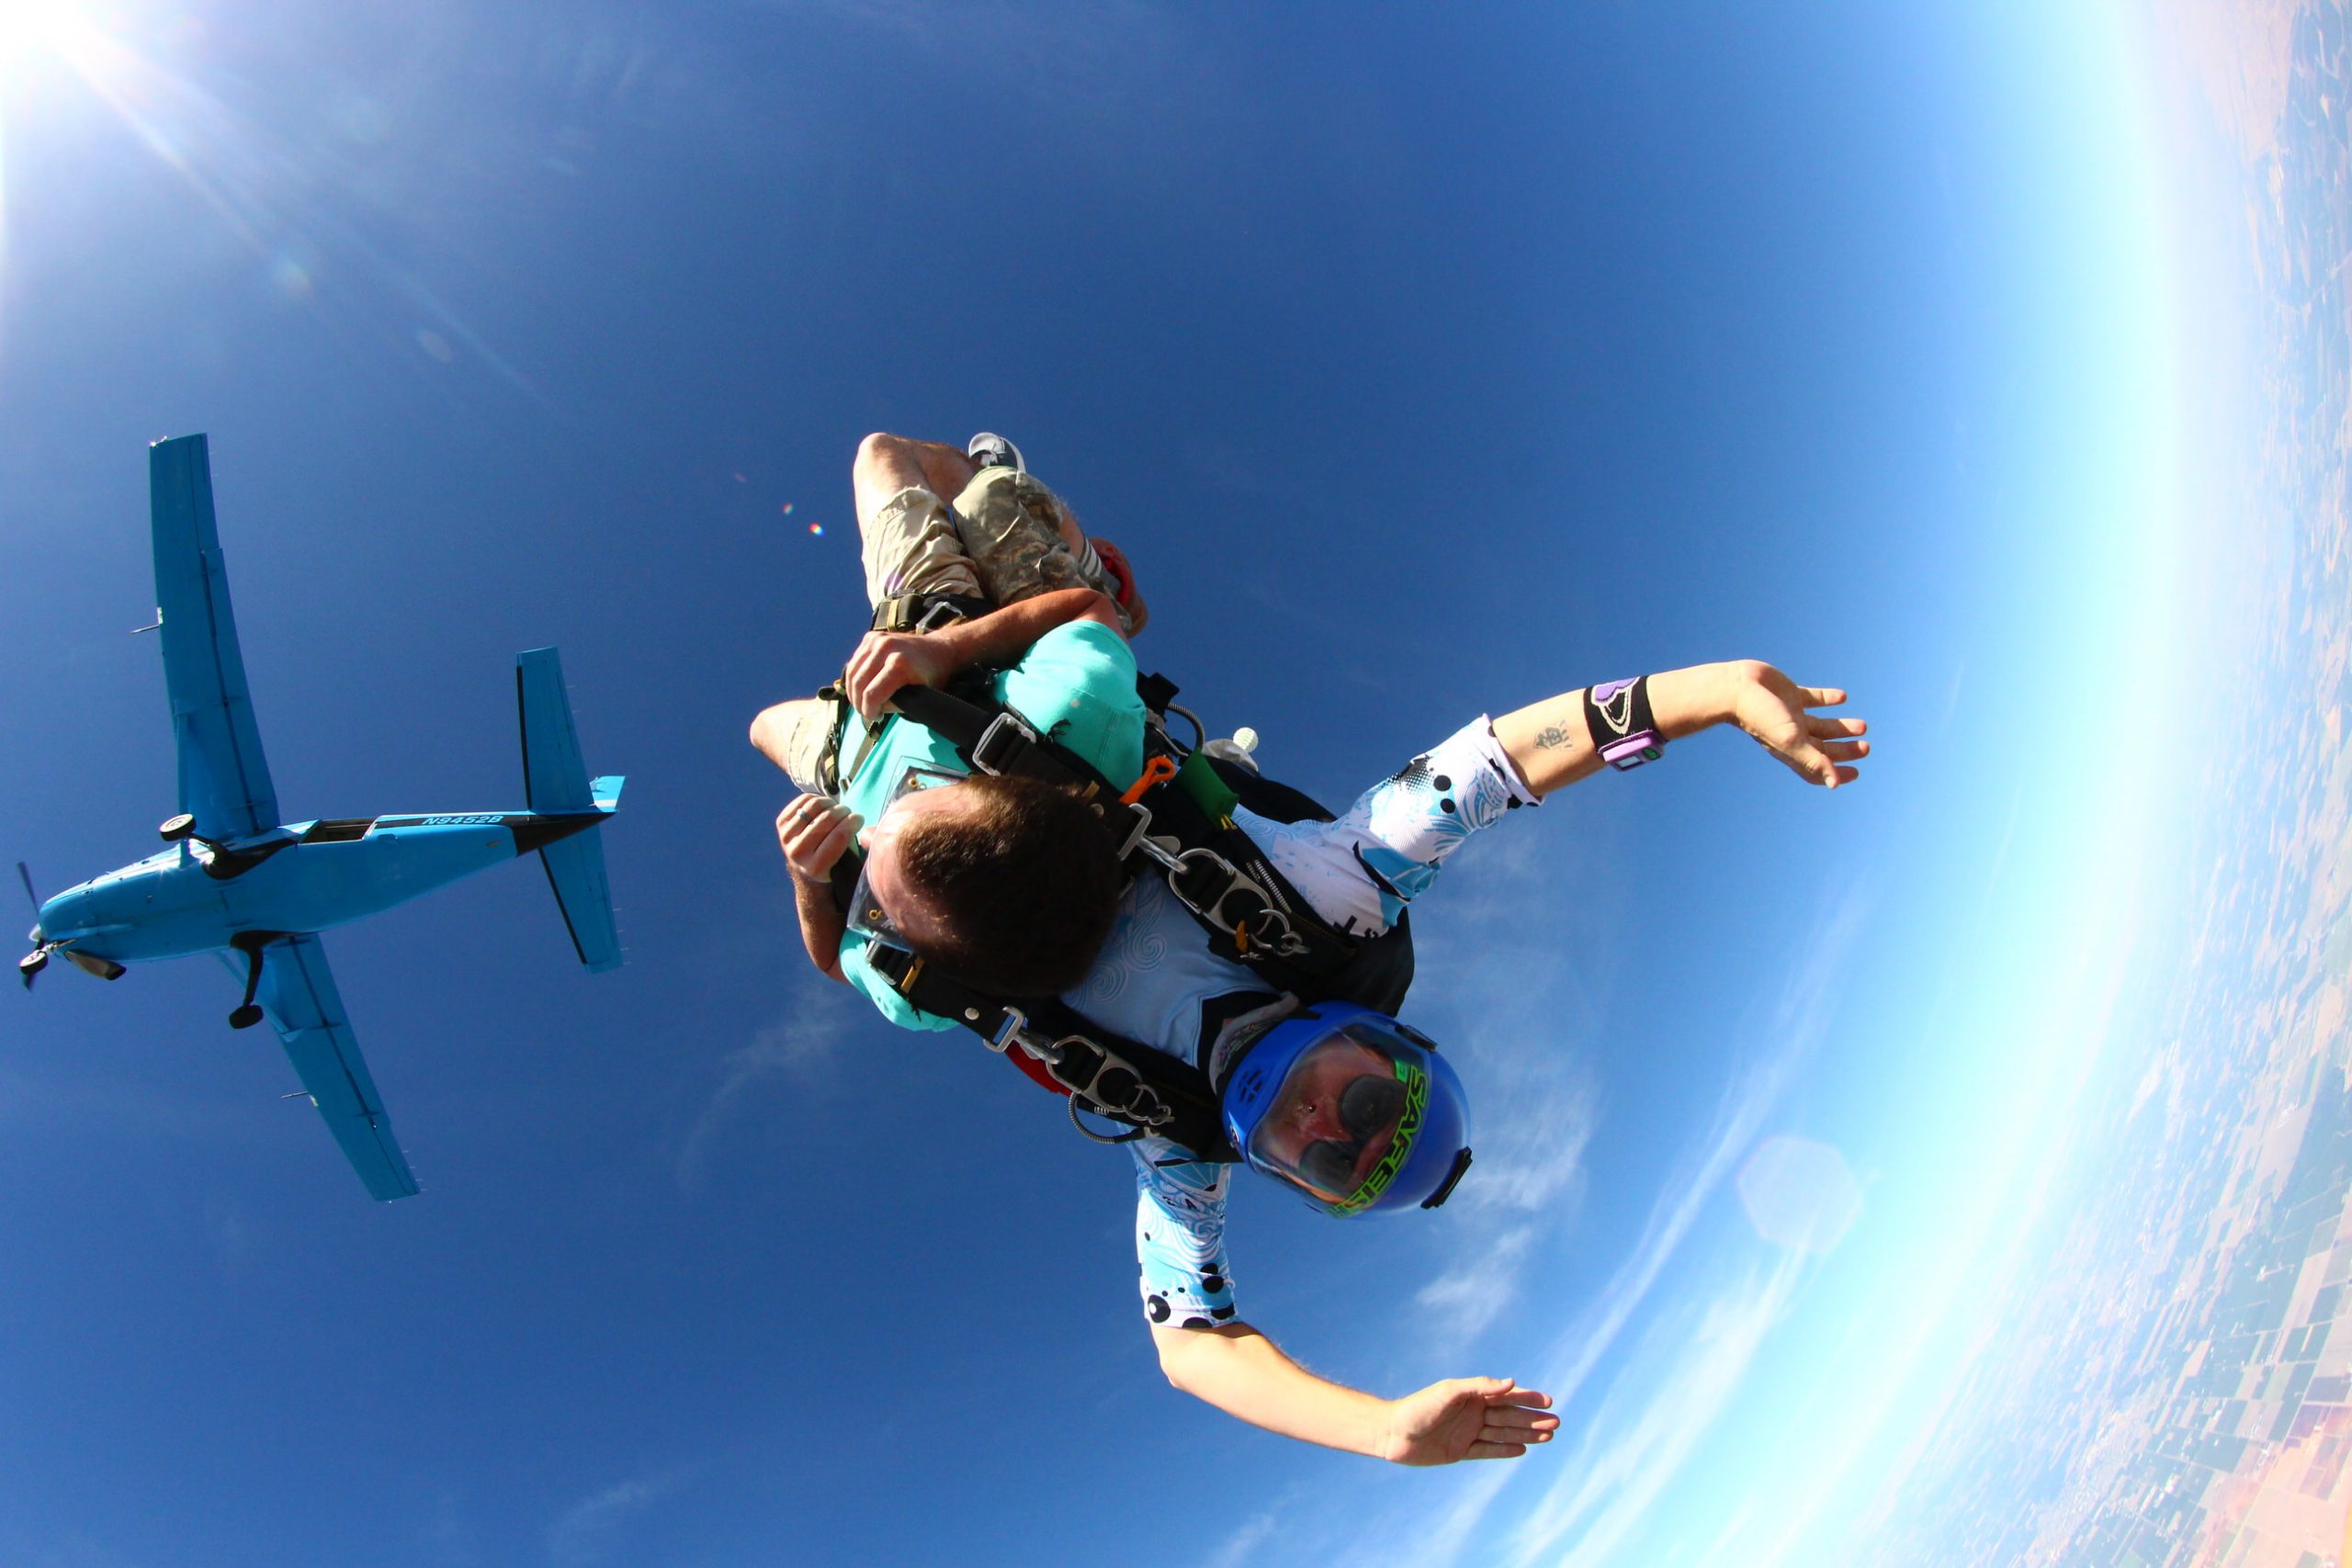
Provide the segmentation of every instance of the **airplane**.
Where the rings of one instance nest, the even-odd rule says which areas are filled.
[[[40,901],[23,862],[17,867],[38,917],[20,971],[28,990],[53,954],[102,979],[119,979],[131,963],[210,952],[243,967],[243,997],[228,1021],[240,1030],[269,1018],[304,1088],[372,1197],[388,1201],[419,1191],[355,1038],[317,932],[396,905],[505,860],[537,850],[581,961],[594,973],[621,965],[598,828],[616,811],[623,778],[587,775],[555,648],[522,652],[516,660],[526,810],[401,814],[282,822],[250,698],[217,530],[206,435],[157,441],[148,449],[157,611],[159,633],[177,753],[178,810],[159,828],[167,849]]]

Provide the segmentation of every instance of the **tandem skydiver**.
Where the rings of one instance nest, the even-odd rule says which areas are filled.
[[[1141,1292],[1163,1370],[1173,1384],[1271,1431],[1410,1464],[1519,1456],[1557,1427],[1545,1395],[1498,1378],[1449,1379],[1393,1401],[1339,1386],[1301,1368],[1238,1314],[1222,1239],[1229,1166],[1243,1161],[1337,1215],[1438,1205],[1468,1168],[1467,1119],[1460,1083],[1432,1042],[1391,1016],[1403,986],[1374,962],[1400,937],[1406,907],[1469,834],[1600,769],[1655,761],[1669,740],[1736,722],[1806,781],[1834,787],[1855,778],[1864,724],[1809,711],[1844,701],[1842,691],[1799,687],[1768,664],[1735,660],[1568,693],[1493,721],[1475,720],[1360,796],[1336,821],[1219,796],[1193,755],[1155,788],[1143,765],[1151,731],[1131,661],[1097,606],[1056,632],[1090,640],[1090,667],[1062,691],[1013,693],[1018,670],[974,695],[989,726],[1004,711],[1067,741],[1007,750],[968,716],[901,687],[952,685],[965,648],[989,642],[986,627],[908,660],[869,637],[843,679],[852,717],[837,750],[865,751],[866,724],[892,699],[927,717],[890,716],[839,801],[804,795],[777,818],[812,958],[910,1028],[977,1027],[1025,1069],[1129,1125],[1137,1175]],[[1081,815],[1099,829],[1109,795],[1015,776],[963,778],[979,750],[1047,779],[1072,769],[1161,807],[1157,828],[1186,818],[1184,795],[1208,798],[1216,823],[1197,844],[1160,835],[1150,874],[1128,875],[1084,979],[1043,998],[958,945],[975,930],[1035,910],[1073,946],[1099,923],[1101,877],[1073,878],[1069,865],[1135,849],[1098,830],[1064,863],[1044,868],[1010,846],[1008,785],[1091,799]],[[904,760],[920,754],[941,775],[932,786],[892,795]],[[862,876],[844,907],[840,864],[863,837]],[[1041,1076],[1033,1052],[1059,1058]]]

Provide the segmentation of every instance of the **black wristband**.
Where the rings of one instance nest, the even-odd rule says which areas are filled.
[[[1610,682],[1587,689],[1584,705],[1589,731],[1596,750],[1644,731],[1657,728],[1647,692],[1647,675],[1633,679]]]

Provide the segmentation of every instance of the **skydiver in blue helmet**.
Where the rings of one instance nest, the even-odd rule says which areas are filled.
[[[840,787],[796,798],[776,822],[811,960],[907,1028],[955,1029],[958,1020],[917,1008],[893,976],[936,966],[981,997],[1032,997],[1008,1017],[1059,1016],[1194,1072],[1214,1098],[1214,1124],[1194,1122],[1182,1142],[1157,1130],[1128,1135],[1136,1178],[1140,1293],[1163,1371],[1173,1384],[1254,1425],[1305,1440],[1412,1465],[1519,1456],[1557,1428],[1548,1396],[1502,1377],[1454,1377],[1392,1400],[1341,1386],[1304,1369],[1238,1314],[1224,1237],[1231,1165],[1243,1162],[1319,1210],[1348,1218],[1440,1205],[1470,1167],[1470,1113],[1462,1082],[1437,1044],[1386,1010],[1283,989],[1232,941],[1211,941],[1174,876],[1102,874],[1115,849],[1074,790],[974,775],[935,732],[888,708],[905,686],[947,686],[1040,617],[1035,603],[986,611],[939,634],[876,632],[862,641],[839,683],[848,713],[837,743]],[[1842,690],[1799,686],[1768,663],[1736,660],[1572,691],[1492,719],[1480,716],[1364,792],[1333,820],[1285,819],[1236,802],[1227,817],[1327,929],[1374,946],[1397,932],[1408,906],[1468,837],[1595,773],[1657,761],[1668,745],[1718,725],[1736,724],[1806,782],[1832,788],[1853,781],[1869,748],[1862,721],[1815,713],[1845,701]],[[1147,720],[1133,660],[1109,605],[1093,605],[1052,627],[990,682],[1005,711],[1044,731],[1061,726],[1102,778],[1143,784]],[[1031,909],[1055,934],[1046,964],[1020,937]],[[843,904],[838,868],[863,852],[856,897]],[[937,773],[930,787],[903,788],[910,765]]]

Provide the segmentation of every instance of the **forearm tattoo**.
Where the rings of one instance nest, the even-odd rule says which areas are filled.
[[[1534,738],[1534,745],[1540,749],[1558,749],[1574,744],[1574,737],[1561,727],[1554,726],[1545,728]]]

